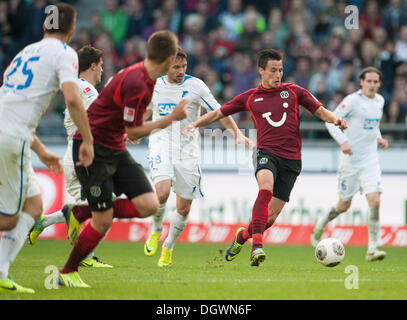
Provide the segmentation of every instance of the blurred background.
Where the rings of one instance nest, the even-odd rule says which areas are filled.
[[[385,225],[406,225],[407,218],[407,0],[401,0],[190,0],[66,0],[78,9],[78,19],[75,37],[70,44],[76,50],[89,43],[104,51],[104,69],[103,80],[98,87],[99,91],[111,76],[121,69],[142,60],[145,55],[145,40],[156,30],[170,29],[179,36],[180,44],[188,55],[188,73],[204,80],[221,104],[238,94],[260,84],[256,64],[256,53],[263,48],[276,48],[284,53],[284,82],[293,82],[305,87],[332,111],[345,96],[359,89],[358,72],[366,66],[375,66],[383,72],[383,84],[380,90],[385,99],[384,113],[381,125],[382,135],[390,141],[389,150],[379,151],[385,191],[382,198]],[[320,213],[336,202],[336,173],[340,149],[322,122],[307,111],[301,110],[301,132],[303,139],[303,171],[293,191],[293,197],[279,221],[288,224],[311,225]],[[208,188],[205,199],[196,203],[191,212],[191,221],[203,221],[228,223],[245,222],[250,219],[252,202],[257,188],[251,170],[251,155],[243,148],[238,147],[237,157],[244,161],[225,162],[203,159],[202,166]],[[4,70],[14,56],[23,46],[41,39],[46,6],[58,1],[34,0],[0,0],[0,70]],[[40,122],[37,134],[53,151],[62,157],[66,147],[66,137],[63,123],[64,101],[59,93]],[[352,213],[338,222],[346,225],[365,223],[365,201],[361,198],[353,207]],[[134,156],[148,170],[147,155],[147,138],[140,145],[128,148]],[[350,4],[358,8],[358,29],[347,29],[344,22],[349,15],[344,9]],[[225,146],[212,148],[212,136],[203,136],[203,154],[225,152]],[[240,129],[252,129],[253,124],[249,114],[241,113],[234,116]],[[244,190],[225,192],[228,188],[244,185]],[[407,229],[398,244],[407,245]],[[42,165],[34,155],[33,166],[41,170]],[[53,201],[49,187],[43,195]],[[346,234],[335,235],[346,243]],[[222,128],[218,122],[211,128]],[[132,235],[134,241],[142,237]],[[278,227],[275,236],[279,239]]]
[[[71,44],[77,50],[88,42],[104,51],[104,71],[103,80],[98,89],[102,88],[107,79],[121,69],[143,59],[145,52],[145,41],[155,30],[170,29],[178,35],[182,46],[188,54],[188,73],[198,77],[205,81],[221,104],[240,93],[258,85],[259,81],[256,64],[256,53],[263,48],[274,48],[284,52],[284,81],[296,83],[308,89],[329,109],[334,109],[344,96],[358,89],[358,73],[364,67],[372,65],[383,71],[383,85],[380,92],[386,100],[381,128],[384,135],[392,141],[402,143],[407,137],[407,0],[350,0],[346,1],[320,0],[158,0],[66,0],[78,8],[78,19],[75,37]],[[43,34],[42,27],[46,6],[57,1],[35,0],[2,0],[0,4],[0,70],[4,70],[16,53],[27,44],[41,39]],[[65,132],[62,123],[65,106],[59,94],[54,100],[38,129],[38,135],[48,142],[64,142]],[[316,117],[305,111],[301,113],[303,142],[319,143],[327,140],[332,142],[325,128]],[[344,25],[347,15],[344,8],[348,5],[356,5],[359,10],[359,29],[347,30]],[[253,128],[249,114],[242,113],[234,117],[240,128]]]

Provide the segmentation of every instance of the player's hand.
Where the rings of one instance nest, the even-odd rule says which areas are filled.
[[[345,154],[347,154],[352,155],[353,153],[352,149],[348,141],[346,141],[341,144],[341,151]]]
[[[127,134],[125,134],[125,141],[131,144],[131,145],[140,144],[140,139],[134,139],[134,140],[130,138],[129,138]]]
[[[244,144],[249,150],[253,150],[254,144],[250,139],[245,136],[239,131],[235,138],[235,146],[237,146],[239,144]]]
[[[42,163],[43,163],[47,166],[50,173],[54,173],[55,175],[59,175],[62,171],[63,173],[63,168],[59,157],[47,150],[46,150],[40,154],[38,154],[38,156]]]
[[[79,161],[75,163],[77,164],[75,165],[80,166],[89,167],[92,163],[94,159],[94,150],[93,143],[85,142],[83,141],[81,145],[80,144],[79,155]]]
[[[189,133],[196,129],[196,127],[191,123],[182,128],[181,133],[182,136],[187,137]]]
[[[188,101],[187,99],[183,99],[178,103],[171,114],[172,120],[175,121],[179,121],[185,119],[187,116],[187,105]]]
[[[389,144],[387,139],[382,138],[379,138],[377,139],[378,145],[381,149],[387,149]]]
[[[344,130],[348,127],[346,122],[345,119],[339,117],[335,119],[334,124],[335,126],[339,126],[340,128],[340,129]]]

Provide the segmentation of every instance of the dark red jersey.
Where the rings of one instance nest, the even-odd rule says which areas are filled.
[[[274,89],[267,89],[262,86],[249,90],[237,96],[220,108],[221,112],[226,116],[239,112],[245,111],[249,111],[251,115],[257,130],[257,149],[265,149],[280,157],[288,159],[301,160],[301,139],[299,130],[300,126],[299,105],[303,106],[313,114],[322,104],[307,90],[297,85],[288,83],[281,83],[279,87]]]
[[[94,143],[113,150],[126,150],[124,134],[125,134],[125,127],[131,127],[143,124],[143,115],[147,107],[151,100],[155,82],[150,79],[144,66],[144,62],[140,62],[122,70],[114,76],[112,78],[101,91],[98,97],[90,106],[87,111],[91,130],[94,139]],[[77,131],[74,137],[75,140],[82,140],[81,134]]]

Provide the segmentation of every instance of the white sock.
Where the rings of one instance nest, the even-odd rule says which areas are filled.
[[[335,207],[332,207],[329,212],[324,213],[318,220],[316,224],[316,228],[324,230],[327,224],[334,219],[340,214],[338,210],[335,205]]]
[[[159,209],[154,215],[153,218],[154,223],[153,226],[153,232],[157,233],[161,233],[162,231],[162,222],[165,214],[166,204],[165,202],[164,204],[160,204]]]
[[[170,229],[167,237],[163,245],[165,248],[170,250],[173,249],[176,240],[180,234],[181,234],[187,223],[188,216],[185,217],[180,214],[176,212],[170,225]]]
[[[58,211],[51,214],[47,215],[44,216],[44,221],[43,219],[42,225],[44,229],[53,224],[57,224],[64,223],[66,222],[64,214],[63,215],[62,211]]]
[[[369,240],[368,241],[368,251],[372,251],[376,249],[377,249],[379,239],[380,235],[380,231],[379,212],[379,208],[369,208],[368,227]]]
[[[15,228],[9,231],[4,231],[2,237],[0,240],[0,279],[8,278],[8,271],[11,263],[12,263],[23,246],[28,234],[30,230],[33,226],[35,222],[33,218],[27,213],[21,212],[18,222]]]

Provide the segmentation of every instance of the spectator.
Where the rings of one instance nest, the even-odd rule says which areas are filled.
[[[405,25],[400,28],[400,34],[399,38],[396,43],[395,47],[395,51],[396,59],[397,59],[402,62],[407,62],[407,25]]]
[[[265,31],[266,27],[265,19],[251,6],[247,8],[244,14],[244,18],[242,22],[238,24],[238,33],[239,35],[236,41],[236,51],[250,51],[253,42],[260,39],[260,35]]]
[[[92,13],[91,18],[91,24],[90,31],[92,44],[94,43],[94,39],[98,38],[104,31],[105,33],[105,31],[102,25],[102,16],[100,12],[98,11],[96,11]]]
[[[109,32],[116,47],[116,48],[120,50],[126,36],[128,24],[128,21],[126,15],[122,9],[118,5],[118,0],[106,0],[105,4],[105,8],[102,12],[101,16],[102,18],[102,24],[103,28]]]
[[[271,9],[269,14],[268,21],[268,28],[272,33],[274,38],[273,47],[279,50],[285,50],[285,44],[287,40],[290,36],[290,31],[288,26],[285,20],[283,20],[283,15],[281,9],[278,7],[274,7],[276,8]]]
[[[23,46],[41,40],[43,36],[43,25],[46,15],[45,10],[47,3],[45,0],[34,0],[32,4],[27,7],[24,17],[24,42]]]
[[[138,62],[142,60],[141,56],[138,52],[137,42],[135,38],[130,38],[125,41],[124,46],[124,52],[123,56],[119,59],[119,68],[122,69]]]
[[[338,80],[340,77],[340,72],[334,68],[331,68],[331,61],[327,58],[323,58],[320,62],[318,72],[314,73],[311,77],[309,83],[308,90],[316,96],[322,91],[329,97],[339,88],[340,84]],[[322,86],[321,81],[323,82],[324,90],[320,87]]]
[[[196,8],[196,12],[204,18],[205,24],[203,29],[205,33],[209,33],[218,27],[219,22],[218,24],[217,16],[214,11],[211,7],[211,2],[206,0],[199,0],[197,3]]]
[[[153,13],[153,24],[144,28],[142,35],[142,37],[146,42],[150,36],[151,35],[155,32],[158,31],[168,29],[168,19],[163,13],[161,10],[155,10]]]
[[[407,25],[407,5],[406,1],[400,0],[389,0],[383,11],[383,20],[382,25],[387,31],[391,38],[394,38],[397,34],[397,32],[401,25]]]
[[[360,27],[364,30],[364,38],[367,39],[372,39],[373,37],[372,30],[373,30],[377,27],[381,26],[382,22],[382,16],[380,12],[378,4],[376,0],[368,0],[365,5],[364,8],[362,15],[361,15],[359,23],[360,23]]]
[[[194,13],[188,15],[185,19],[184,24],[184,32],[182,36],[182,46],[185,51],[189,54],[193,52],[196,40],[200,39],[201,40],[206,40],[206,36],[204,32],[204,23],[205,23],[204,19],[201,15]]]
[[[136,36],[141,36],[144,29],[147,26],[151,24],[150,13],[144,7],[142,0],[126,0],[124,7],[124,11],[127,16],[128,24],[126,35],[126,38],[130,38]]]
[[[182,18],[180,10],[178,9],[177,2],[176,0],[163,0],[162,7],[163,14],[167,17],[168,21],[168,28],[176,34],[179,34],[182,22],[181,18]]]
[[[241,0],[228,0],[228,4],[227,11],[223,12],[219,17],[219,21],[222,26],[226,28],[227,32],[227,36],[228,40],[233,41],[237,40],[238,34],[238,25],[242,23],[244,19],[244,15],[242,11],[243,9]]]

